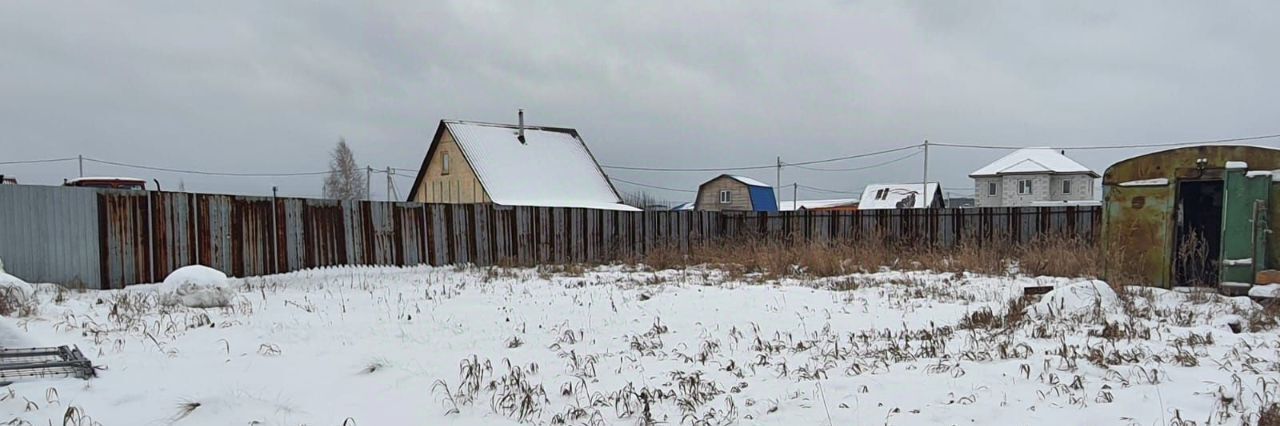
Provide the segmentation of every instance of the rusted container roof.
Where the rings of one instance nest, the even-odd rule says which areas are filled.
[[[1228,161],[1246,161],[1250,170],[1259,170],[1280,169],[1280,149],[1269,147],[1241,145],[1203,145],[1166,150],[1142,155],[1117,162],[1106,170],[1103,177],[1103,186],[1116,185],[1127,182],[1165,178],[1172,179],[1183,177],[1178,175],[1178,169],[1182,169],[1186,172],[1195,169],[1197,160],[1205,159],[1204,169],[1223,169]]]

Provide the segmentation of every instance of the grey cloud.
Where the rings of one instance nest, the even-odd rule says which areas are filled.
[[[1065,146],[1162,141],[1276,133],[1277,57],[1271,51],[1280,31],[1268,21],[1280,8],[1275,3],[1127,2],[931,2],[908,5],[876,2],[557,2],[454,1],[450,2],[220,2],[211,4],[10,2],[0,6],[0,151],[5,159],[59,157],[77,154],[179,168],[237,171],[299,171],[323,169],[326,152],[340,136],[348,138],[360,160],[375,166],[417,167],[439,118],[511,121],[516,108],[526,108],[533,123],[578,127],[603,163],[671,167],[771,164],[776,156],[792,162],[883,149],[923,141]],[[316,195],[319,178],[216,178],[133,171],[91,164],[89,173],[141,175],[203,191],[265,193],[278,184],[286,194]],[[856,172],[825,173],[787,169],[783,181],[854,192],[869,182],[919,180],[919,157],[891,166]],[[933,150],[930,171],[948,187],[971,187],[965,174],[1002,153],[941,148]],[[614,171],[621,179],[692,189],[713,173],[666,174]],[[28,182],[54,183],[75,174],[74,164],[4,168]],[[1142,150],[1068,152],[1096,170]],[[894,157],[832,163],[830,167],[856,167]],[[772,183],[772,170],[747,174]],[[836,195],[801,191],[802,199]],[[690,195],[653,191],[674,200]]]

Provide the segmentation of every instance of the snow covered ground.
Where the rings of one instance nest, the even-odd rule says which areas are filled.
[[[229,281],[237,292],[229,307],[203,308],[161,303],[164,285],[142,286],[121,291],[72,293],[49,285],[35,285],[36,312],[30,316],[0,319],[0,331],[11,330],[33,345],[76,344],[102,369],[96,379],[22,382],[0,389],[0,422],[7,424],[61,424],[68,413],[82,424],[257,424],[261,425],[540,424],[721,424],[1168,424],[1180,420],[1227,425],[1255,421],[1261,408],[1280,400],[1280,337],[1248,299],[1155,290],[1123,290],[1118,295],[1096,282],[1058,278],[996,277],[890,271],[821,279],[760,280],[707,269],[647,272],[621,267],[575,270],[428,268],[332,268]],[[1056,291],[1018,304],[1025,286],[1056,286]]]

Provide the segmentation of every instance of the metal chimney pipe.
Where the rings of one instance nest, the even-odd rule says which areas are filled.
[[[522,144],[526,144],[524,118],[523,109],[518,109],[518,139]]]

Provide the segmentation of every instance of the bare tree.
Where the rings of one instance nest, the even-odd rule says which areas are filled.
[[[622,194],[623,202],[625,204],[645,210],[665,210],[669,209],[671,204],[668,200],[660,198],[644,190],[640,190],[636,192]]]
[[[331,157],[329,165],[329,172],[324,181],[323,193],[326,198],[345,200],[362,200],[367,198],[367,186],[366,178],[356,161],[353,153],[341,137],[339,141],[331,153]]]

